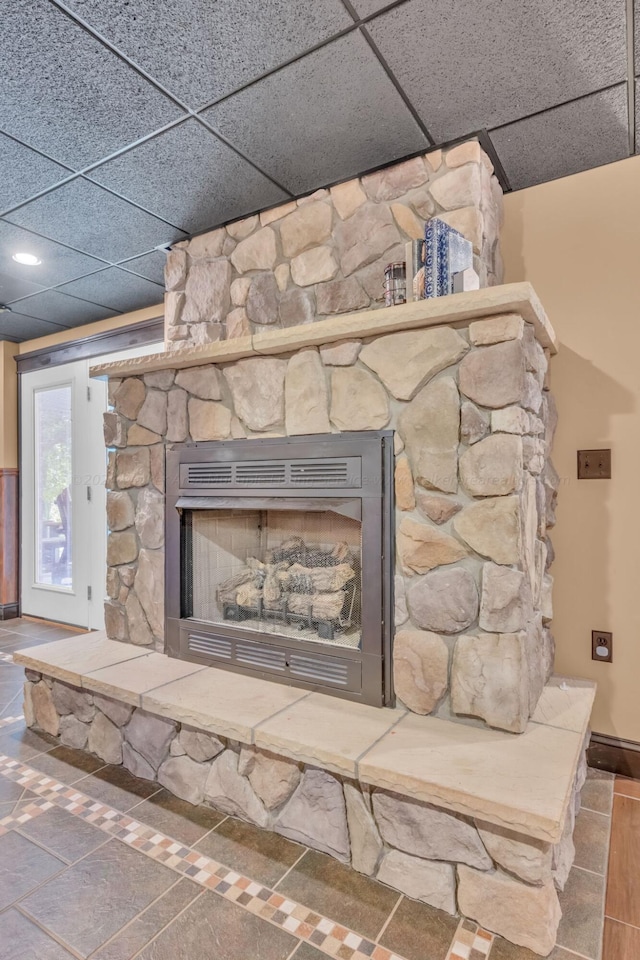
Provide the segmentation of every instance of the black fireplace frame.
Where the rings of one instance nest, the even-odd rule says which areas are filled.
[[[166,448],[165,574],[165,651],[172,657],[213,666],[377,706],[394,706],[392,663],[394,541],[393,430],[279,438],[175,443]],[[362,641],[359,649],[258,632],[239,625],[216,624],[186,616],[185,552],[188,546],[188,518],[193,510],[222,508],[303,509],[325,509],[337,504],[339,512],[359,512],[362,524]],[[267,463],[271,471],[277,465],[267,486],[258,465],[259,483],[242,479],[247,464]],[[301,479],[300,464],[309,460],[307,471],[314,479]],[[321,464],[330,462],[336,476],[328,478]],[[315,469],[326,483],[315,486]],[[237,471],[236,464],[246,465],[243,474]]]

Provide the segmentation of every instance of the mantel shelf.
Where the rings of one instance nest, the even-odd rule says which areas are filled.
[[[530,282],[519,282],[383,308],[339,315],[311,323],[208,344],[190,349],[169,351],[130,360],[96,365],[91,368],[91,376],[98,378],[141,375],[166,369],[181,369],[208,364],[223,364],[249,357],[286,354],[310,346],[319,346],[344,340],[357,339],[438,325],[459,325],[469,321],[506,313],[517,313],[534,326],[538,341],[554,355],[557,351],[556,335]]]

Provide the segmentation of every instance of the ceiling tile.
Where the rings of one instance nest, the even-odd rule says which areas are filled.
[[[166,260],[166,250],[153,250],[143,255],[127,260],[120,263],[121,268],[160,284],[164,287],[164,271]]]
[[[115,310],[128,311],[163,303],[164,287],[143,278],[119,269],[114,266],[98,273],[78,279],[59,288],[59,292],[82,298]]]
[[[37,283],[43,287],[52,286],[95,271],[104,265],[101,261],[24,230],[4,220],[0,220],[0,271],[13,278]],[[16,262],[11,258],[15,252],[25,252],[35,254],[42,262],[37,266],[27,266]]]
[[[363,18],[375,13],[390,5],[393,0],[352,0],[352,5],[360,18]]]
[[[18,299],[41,291],[44,287],[24,279],[16,277],[0,272],[0,303],[7,304]]]
[[[196,120],[192,119],[177,126],[97,168],[89,175],[92,179],[116,191],[190,233],[199,232],[286,199],[289,196],[222,142]]]
[[[629,139],[627,119],[626,85],[621,85],[501,128],[489,134],[513,188],[518,189],[572,174],[604,164],[623,159],[629,155]]]
[[[177,4],[174,0],[130,0],[124,5],[121,0],[66,0],[68,7],[80,15],[106,38],[193,110],[229,93],[354,23],[340,0],[303,1],[295,3],[290,0],[271,0],[267,3],[256,3],[251,0],[193,0]]]
[[[625,0],[538,0],[534,3],[510,0],[411,0],[368,23],[369,32],[431,133],[439,143],[485,127],[492,128],[626,79]]]
[[[180,115],[180,109],[146,80],[48,0],[13,0],[2,4],[2,28],[0,32],[0,60],[3,66],[0,82],[0,128],[61,161],[78,169],[152,132]],[[184,69],[183,61],[165,35],[167,53]]]
[[[85,179],[79,178],[25,205],[7,216],[9,221],[109,261],[115,262],[162,244],[184,238],[184,233]]]
[[[7,339],[19,342],[59,332],[64,329],[61,325],[48,322],[21,314],[13,310],[9,312],[0,312],[0,340]]]
[[[0,210],[5,211],[28,199],[38,192],[60,181],[70,174],[69,170],[0,132]]]
[[[65,327],[70,327],[107,318],[113,315],[119,311],[60,293],[56,290],[49,290],[26,298],[15,303],[15,310],[27,316],[56,323]]]
[[[428,145],[426,139],[363,37],[357,31],[335,41],[233,96],[204,112],[205,118],[228,139],[268,173],[295,194],[335,181],[340,180],[407,155]]]

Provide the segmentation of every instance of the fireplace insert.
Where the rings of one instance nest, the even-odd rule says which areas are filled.
[[[173,444],[167,451],[166,563],[166,650],[173,656],[378,705],[393,704],[391,657],[393,558],[393,431]]]

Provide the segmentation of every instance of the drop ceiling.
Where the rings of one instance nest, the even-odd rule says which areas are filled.
[[[626,0],[283,0],[0,0],[0,301],[11,309],[0,313],[0,339],[21,341],[161,302],[165,246],[187,236],[452,140],[480,134],[507,189],[518,189],[625,158],[635,151],[634,10]],[[29,267],[13,261],[15,252],[33,253],[42,263]]]

